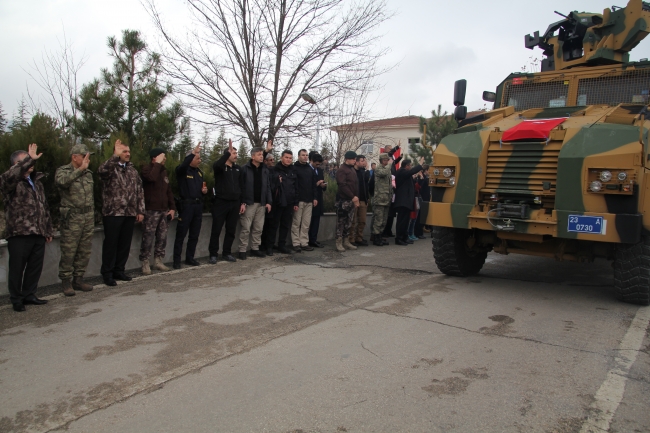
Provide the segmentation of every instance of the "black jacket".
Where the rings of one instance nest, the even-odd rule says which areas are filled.
[[[285,166],[279,161],[275,166],[270,175],[271,179],[271,190],[273,198],[273,205],[282,207],[289,206],[298,206],[299,201],[296,186],[297,177],[293,166]]]
[[[422,166],[418,165],[408,170],[401,168],[396,171],[396,189],[394,205],[396,207],[405,207],[413,211],[415,196],[415,192],[414,181],[412,176],[422,170]]]
[[[256,170],[261,170],[261,185],[260,204],[264,206],[272,203],[271,187],[268,169],[263,162],[259,168],[255,168],[251,161],[242,166],[240,171],[241,195],[240,202],[251,206],[255,202],[254,179]]]
[[[424,202],[429,202],[431,197],[430,192],[431,191],[429,185],[429,178],[427,177],[422,178],[424,179],[419,179],[418,182],[420,185],[420,194]]]
[[[327,185],[323,186],[325,187],[317,186],[316,190],[316,194],[315,198],[318,202],[316,209],[323,212],[324,208],[323,198],[323,194],[327,189]],[[318,183],[318,181],[323,180],[324,182],[324,172],[322,168],[318,168],[315,174],[315,182]]]
[[[198,168],[191,167],[190,164],[194,158],[194,154],[189,154],[180,165],[176,167],[175,171],[179,188],[180,196],[182,200],[197,199],[202,199],[203,197],[202,191],[203,177],[202,171]]]
[[[240,167],[235,162],[231,166],[225,165],[230,156],[230,152],[226,150],[223,156],[213,164],[215,183],[214,192],[215,190],[215,198],[232,201],[239,201],[241,196],[240,173]]]
[[[368,203],[370,198],[369,191],[369,177],[368,173],[365,168],[358,168],[360,169],[355,169],[357,173],[358,183],[359,187],[359,191],[358,195],[359,201],[363,201]]]
[[[316,178],[313,168],[307,163],[303,164],[297,161],[294,165],[294,170],[297,176],[296,186],[298,195],[298,201],[310,203],[314,200],[317,194],[316,187]]]

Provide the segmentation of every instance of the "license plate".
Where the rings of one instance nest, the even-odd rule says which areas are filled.
[[[569,215],[568,232],[595,234],[606,234],[606,220],[602,217],[591,216],[575,215]]]

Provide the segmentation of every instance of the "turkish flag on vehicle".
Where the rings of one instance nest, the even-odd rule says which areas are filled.
[[[552,129],[563,123],[568,118],[554,118],[550,119],[541,119],[525,120],[504,132],[501,139],[502,142],[508,142],[520,140],[548,140]]]

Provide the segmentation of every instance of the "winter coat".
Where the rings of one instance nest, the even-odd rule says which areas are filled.
[[[418,165],[408,170],[401,168],[396,171],[396,189],[394,207],[404,207],[412,211],[414,207],[415,194],[414,181],[412,176],[422,170],[422,166]]]
[[[98,169],[98,173],[102,182],[102,193],[103,205],[102,212],[104,216],[136,216],[140,214],[144,215],[145,209],[144,193],[142,183],[140,176],[132,163],[128,162],[123,166],[119,164],[120,158],[114,155],[101,165]]]
[[[260,204],[264,206],[272,203],[271,187],[269,171],[267,167],[262,162],[261,169],[255,168],[251,161],[250,161],[241,167],[240,181],[241,185],[241,194],[240,203],[244,203],[251,206],[255,202],[254,198],[255,194],[254,186],[255,170],[261,170],[261,185]]]
[[[274,205],[283,207],[288,206],[294,207],[299,205],[298,194],[296,184],[297,177],[292,165],[288,166],[284,166],[282,162],[278,162],[275,166],[271,173],[271,185]]]
[[[312,203],[316,198],[317,193],[316,186],[316,177],[313,169],[309,163],[304,163],[296,162],[294,165],[294,170],[297,176],[296,188],[297,188],[299,202],[303,202]]]
[[[357,173],[354,167],[343,163],[338,170],[336,174],[336,180],[338,185],[337,200],[349,201],[358,196],[358,187],[359,189]]]
[[[142,167],[141,177],[142,177],[145,202],[145,210],[164,211],[172,210],[176,211],[175,202],[168,175],[164,165],[154,162]]]
[[[214,192],[215,190],[215,198],[230,201],[239,201],[241,196],[240,171],[240,166],[234,163],[229,167],[226,163],[230,157],[230,151],[226,150],[223,156],[213,164],[215,183]]]
[[[53,231],[50,213],[43,186],[40,180],[44,177],[43,173],[33,172],[30,177],[34,185],[33,189],[24,174],[36,163],[31,157],[27,156],[0,176],[0,191],[3,196],[6,221],[6,238],[28,235],[39,235],[45,237],[52,237]]]

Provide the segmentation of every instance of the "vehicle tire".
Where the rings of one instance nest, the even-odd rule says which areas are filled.
[[[445,227],[433,227],[432,232],[433,255],[438,268],[443,274],[454,276],[469,276],[478,274],[484,264],[487,255],[487,251],[469,248],[467,242],[472,234],[471,230],[449,228]]]
[[[650,236],[643,236],[641,242],[634,244],[620,244],[616,245],[615,259],[614,264],[614,289],[617,298],[624,302],[646,306],[650,305]]]

